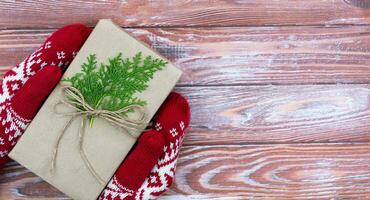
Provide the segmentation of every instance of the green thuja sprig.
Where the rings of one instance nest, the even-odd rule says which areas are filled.
[[[74,87],[80,91],[85,99],[86,103],[95,109],[115,111],[130,105],[137,105],[144,106],[147,102],[135,97],[134,94],[145,90],[148,86],[148,82],[152,79],[155,72],[162,69],[167,63],[166,61],[148,56],[143,59],[141,51],[131,58],[123,58],[121,52],[115,57],[109,59],[108,64],[100,63],[99,68],[97,62],[96,55],[92,54],[87,57],[87,62],[83,63],[81,73],[78,73],[71,77],[63,79],[64,82],[69,82]],[[90,118],[90,127],[93,122],[93,118]],[[122,114],[127,115],[127,112]]]

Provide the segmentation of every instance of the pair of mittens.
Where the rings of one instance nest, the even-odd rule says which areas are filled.
[[[7,155],[16,143],[38,111],[44,101],[60,80],[62,72],[69,64],[77,53],[91,32],[91,29],[81,24],[73,24],[60,29],[52,34],[43,45],[22,62],[6,72],[1,83],[0,92],[0,166],[6,163],[9,159]],[[177,161],[185,130],[189,124],[190,116],[189,106],[185,98],[176,93],[172,92],[158,111],[154,123],[154,128],[142,134],[138,141],[137,145],[132,152],[121,165],[98,199],[154,199],[167,190],[171,185],[174,177]]]

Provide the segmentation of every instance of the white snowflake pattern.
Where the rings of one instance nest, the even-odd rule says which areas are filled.
[[[16,83],[12,85],[12,89],[13,91],[19,89],[19,85]]]
[[[51,42],[49,40],[47,43],[46,41],[44,48],[46,49],[51,48]]]
[[[65,52],[63,51],[59,51],[61,52],[57,52],[57,58],[60,59],[64,59],[65,57]]]
[[[183,121],[182,120],[179,125],[182,131],[183,129],[184,131],[185,125]]]
[[[4,151],[0,151],[0,157],[4,157],[8,155],[8,151],[6,150]]]
[[[178,133],[176,129],[177,128],[172,128],[170,131],[170,132],[172,135],[174,137],[178,135]]]
[[[49,65],[53,66],[57,65],[53,62]]]
[[[5,143],[4,144],[4,140],[1,136],[0,139],[0,145],[4,145]]]
[[[160,123],[158,121],[155,126],[155,129],[158,131],[162,130],[162,127]]]
[[[44,62],[40,65],[41,67],[41,68],[45,67],[47,64],[48,63]]]
[[[150,176],[151,182],[156,182],[156,177],[154,176]]]

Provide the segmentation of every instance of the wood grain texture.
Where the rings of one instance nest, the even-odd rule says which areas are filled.
[[[102,1],[76,0],[65,1],[51,0],[43,0],[39,1],[1,1],[0,13],[2,13],[0,20],[0,29],[11,28],[41,28],[59,27],[66,24],[74,22],[81,22],[94,26],[99,18],[111,18],[116,22],[125,27],[168,26],[250,26],[273,25],[308,25],[319,24],[323,25],[334,24],[369,24],[370,20],[370,10],[358,8],[344,0],[312,0],[308,1],[284,0],[275,1],[267,0],[247,0],[213,1],[205,0],[195,1],[187,0],[145,1],[129,0],[125,1],[115,0]]]
[[[370,199],[370,108],[370,11],[367,0],[231,0],[227,1],[191,0],[138,1],[134,0],[70,0],[10,1],[0,1],[0,74],[19,62],[38,47],[52,31],[72,22],[81,22],[93,27],[100,18],[111,18],[135,37],[148,45],[173,62],[185,72],[175,90],[185,95],[189,100],[192,112],[192,119],[179,160],[175,184],[161,199],[213,199],[217,200],[246,199]],[[13,162],[0,169],[0,200],[70,200],[66,196],[24,168]]]
[[[368,194],[370,190],[370,143],[352,144],[324,144],[288,145],[251,145],[242,146],[238,145],[204,146],[189,146],[183,148],[177,169],[175,183],[171,191],[167,192],[163,199],[369,199]],[[0,174],[0,199],[67,199],[59,192],[28,171],[16,164],[12,163],[2,170]]]
[[[176,89],[188,98],[191,106],[192,116],[190,130],[185,138],[185,145],[235,144],[272,143],[297,143],[320,142],[349,142],[370,141],[370,108],[370,85],[302,85],[300,86],[262,86],[204,87],[182,87]]]
[[[173,62],[185,72],[179,84],[184,85],[216,85],[287,84],[350,83],[370,83],[370,27],[352,27],[340,26],[338,27],[272,27],[250,28],[246,27],[228,28],[165,28],[125,29],[139,40],[143,41]],[[0,32],[0,72],[2,73],[16,63],[20,61],[40,45],[51,32],[44,30],[8,30]]]
[[[346,2],[352,5],[356,6],[360,8],[370,8],[370,1],[368,0],[343,0]]]
[[[175,194],[179,194],[199,196],[204,199],[210,199],[214,196],[235,199],[352,199],[368,199],[370,187],[370,153],[369,143],[364,144],[355,144],[281,145],[246,146],[200,146],[184,148],[177,170],[176,184],[173,190]]]

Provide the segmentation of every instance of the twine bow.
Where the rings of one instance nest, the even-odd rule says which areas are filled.
[[[147,113],[144,107],[137,105],[130,105],[126,107],[120,109],[116,111],[112,111],[95,109],[88,104],[86,102],[82,94],[79,90],[72,86],[63,86],[62,91],[64,94],[64,99],[60,100],[54,107],[54,112],[60,115],[65,116],[72,116],[65,125],[58,136],[53,152],[50,171],[53,173],[55,169],[57,155],[61,139],[63,138],[67,129],[76,118],[80,116],[82,117],[80,128],[78,132],[78,137],[79,145],[78,143],[79,152],[86,166],[90,172],[94,177],[100,184],[105,185],[104,181],[95,170],[87,157],[85,152],[83,146],[85,131],[85,120],[89,117],[99,117],[106,120],[116,126],[122,129],[124,133],[129,135],[134,138],[137,138],[140,134],[139,130],[145,128],[146,123]],[[57,106],[63,104],[77,111],[64,113],[57,111]],[[139,114],[139,116],[137,119],[133,119],[123,114],[131,110],[132,110]]]

